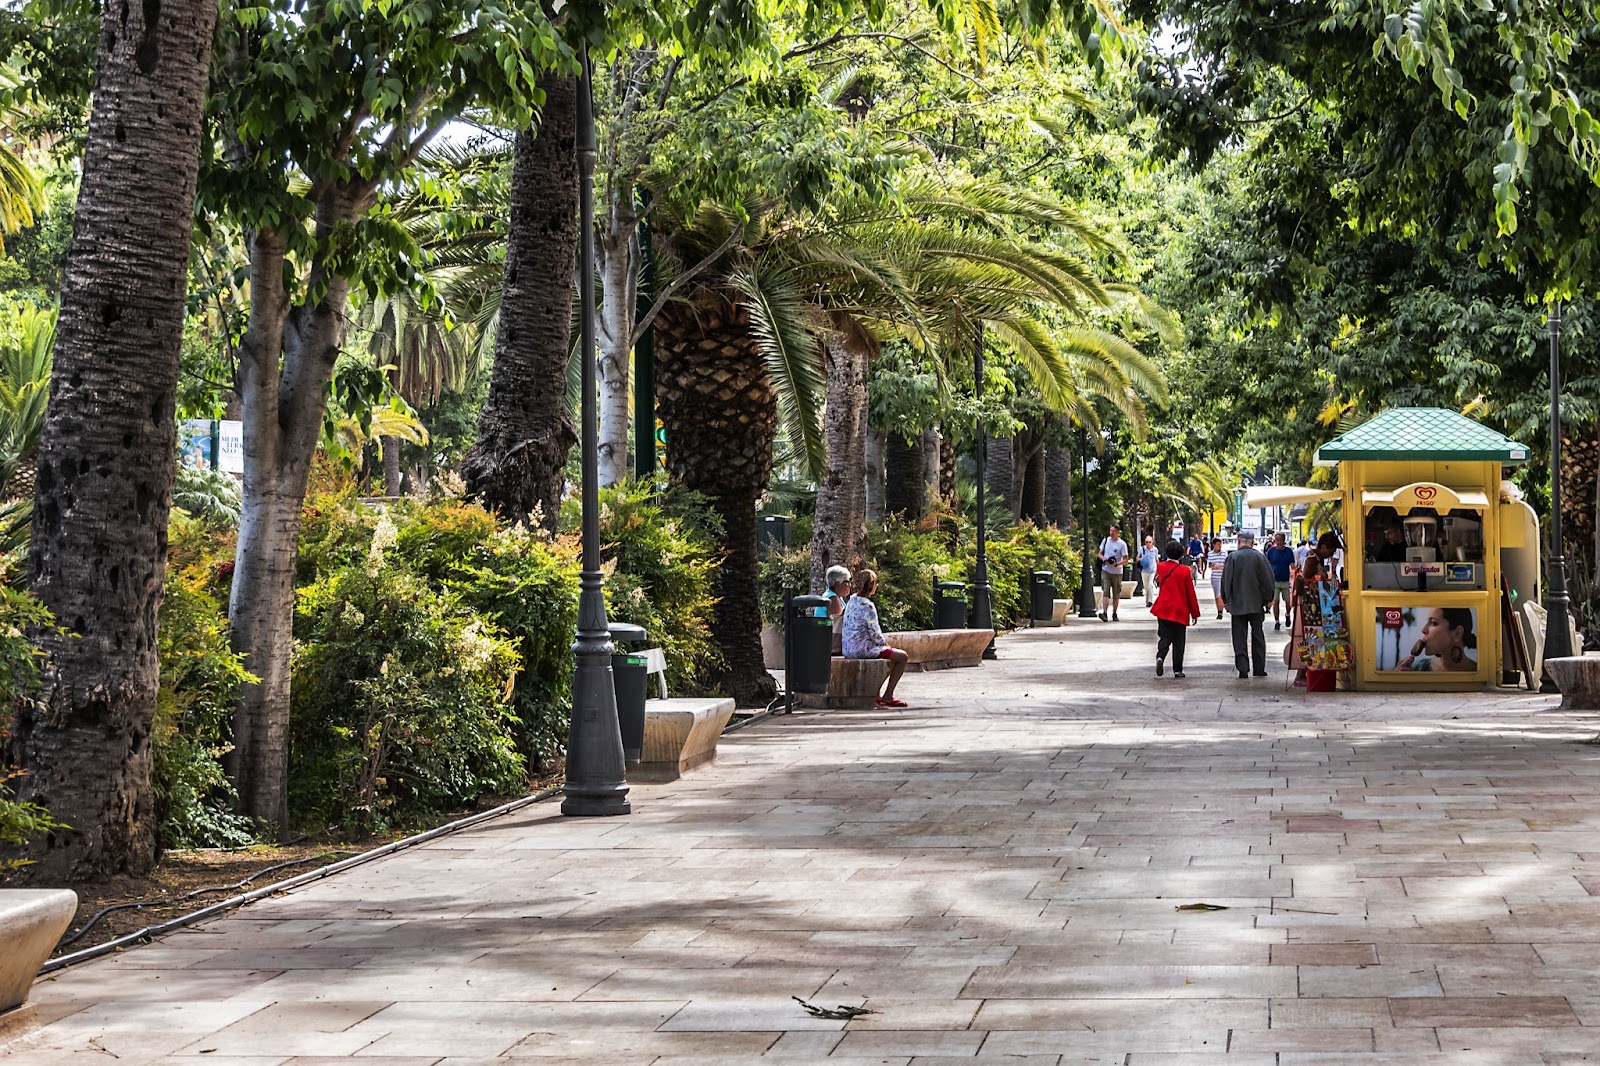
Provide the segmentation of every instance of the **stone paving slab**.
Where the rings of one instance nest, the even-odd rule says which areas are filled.
[[[542,804],[42,981],[35,990],[41,1024],[3,1049],[7,1066],[114,1061],[119,1066],[462,1066],[510,1062],[604,1066],[747,1063],[1279,1066],[1316,1063],[1514,1066],[1600,1062],[1600,757],[1595,722],[1523,692],[1390,696],[1288,691],[1282,675],[1242,682],[1233,676],[1225,623],[1204,622],[1193,633],[1186,681],[1152,676],[1153,624],[1133,606],[1120,624],[1080,623],[1002,638],[999,663],[907,681],[908,712],[810,712],[765,721],[724,739],[717,763],[670,785],[636,787],[634,816],[573,821]],[[850,1020],[810,1017],[795,998],[874,1011]]]

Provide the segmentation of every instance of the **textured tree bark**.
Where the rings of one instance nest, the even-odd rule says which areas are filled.
[[[150,870],[157,848],[150,739],[158,681],[156,625],[166,564],[166,529],[174,474],[175,404],[205,87],[217,6],[204,0],[147,0],[141,5],[103,5],[97,74],[74,231],[61,293],[50,398],[39,451],[29,566],[33,590],[63,629],[36,637],[47,657],[40,701],[19,709],[16,741],[22,799],[43,805],[67,826],[34,845],[29,877],[54,883]]]
[[[865,495],[866,499],[866,520],[870,523],[881,523],[887,514],[885,493],[886,479],[887,434],[869,427],[866,434],[866,449],[865,453],[866,475]]]
[[[323,293],[317,304],[290,305],[282,285],[288,244],[274,231],[258,231],[251,240],[251,308],[240,352],[239,383],[244,415],[244,469],[243,502],[230,601],[231,643],[259,682],[243,686],[234,722],[232,763],[242,811],[283,831],[288,825],[287,779],[294,584],[302,506],[326,407],[326,395],[343,339],[349,280],[320,256],[310,265],[308,289]],[[332,188],[316,206],[317,235],[323,240],[361,215],[370,205],[370,186]]]
[[[390,436],[382,439],[384,478],[384,494],[389,497],[399,497],[402,491],[402,474],[400,458],[401,440],[397,437]]]
[[[598,317],[599,444],[598,451],[600,485],[611,486],[629,477],[628,440],[631,417],[630,372],[634,323],[638,297],[637,215],[632,186],[607,188],[608,207],[597,245],[602,296]]]
[[[1013,443],[1012,438],[998,438],[990,437],[987,442],[984,474],[993,506],[1002,508],[1014,516],[1019,502],[1012,451]]]
[[[897,432],[891,431],[887,436],[885,471],[885,498],[887,512],[901,516],[909,522],[919,521],[925,514],[927,503],[920,435],[915,443],[909,442]]]
[[[957,478],[957,451],[953,432],[941,432],[939,440],[938,475],[939,479],[938,494],[945,501],[953,500],[956,494]]]
[[[1045,480],[1044,507],[1047,521],[1062,529],[1068,528],[1072,520],[1072,457],[1069,449],[1055,445],[1050,445],[1045,448],[1043,463]]]
[[[764,705],[776,695],[776,683],[765,668],[760,639],[756,504],[770,477],[777,426],[777,397],[750,329],[748,312],[725,294],[702,293],[694,307],[668,303],[657,320],[656,367],[657,409],[666,429],[666,458],[669,471],[683,486],[704,494],[724,522],[727,553],[719,569],[718,600],[711,622],[712,634],[723,655],[724,666],[707,680],[722,686],[742,706]]]
[[[1032,521],[1037,525],[1042,526],[1048,523],[1044,505],[1045,493],[1045,472],[1044,451],[1042,447],[1034,450],[1027,461],[1022,481],[1022,486],[1020,510],[1021,516]]]
[[[539,80],[546,98],[538,130],[519,133],[516,140],[502,303],[489,395],[479,415],[477,439],[461,465],[469,492],[506,519],[537,524],[553,532],[558,522],[566,460],[577,438],[565,397],[578,238],[575,112],[577,77],[551,74]]]
[[[877,346],[875,340],[845,315],[834,315],[825,345],[826,377],[825,433],[828,452],[828,469],[818,492],[813,532],[810,574],[811,591],[821,593],[825,587],[824,575],[830,566],[842,565],[854,571],[864,565],[866,553],[866,427],[868,366]]]
[[[941,444],[940,434],[937,429],[925,429],[920,435],[918,443],[922,460],[921,476],[923,485],[923,498],[926,506],[932,506],[939,498],[940,478]]]

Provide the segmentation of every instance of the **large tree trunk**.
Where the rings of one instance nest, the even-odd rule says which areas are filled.
[[[923,498],[926,506],[931,506],[938,500],[940,487],[942,442],[938,430],[929,428],[923,431],[919,439],[922,461]]]
[[[1013,438],[990,438],[986,442],[984,475],[990,495],[990,505],[1001,507],[1015,517],[1019,501],[1012,454]]]
[[[941,432],[939,440],[938,475],[939,479],[938,494],[945,502],[955,499],[957,487],[957,449],[953,432]]]
[[[258,231],[251,241],[251,309],[240,352],[239,379],[244,415],[244,469],[243,502],[230,601],[231,643],[259,682],[243,685],[234,722],[232,764],[242,812],[283,830],[288,826],[287,781],[294,586],[302,506],[326,407],[326,396],[343,338],[349,281],[323,257],[333,250],[333,235],[362,215],[370,205],[371,187],[340,187],[329,191],[315,209],[318,244],[325,249],[312,264],[308,275],[324,279],[318,303],[290,306],[282,285],[288,244],[274,231]]]
[[[388,497],[399,497],[402,492],[402,474],[400,457],[401,443],[400,438],[390,436],[382,438],[382,444],[384,475],[384,494]]]
[[[1072,485],[1072,457],[1069,449],[1056,445],[1048,445],[1045,450],[1043,459],[1045,483],[1044,498],[1045,515],[1049,522],[1064,530],[1070,526],[1073,514]]]
[[[1034,450],[1027,462],[1022,480],[1021,505],[1021,515],[1040,526],[1047,524],[1048,520],[1044,506],[1046,482],[1044,452],[1042,447]]]
[[[777,397],[750,329],[748,312],[725,294],[703,294],[694,307],[668,303],[656,320],[656,377],[658,414],[666,430],[666,460],[669,471],[683,486],[705,495],[724,522],[727,553],[719,569],[718,598],[711,622],[712,633],[725,663],[709,680],[724,687],[742,707],[766,704],[776,695],[776,684],[764,666],[760,638],[755,506],[770,477],[777,426]]]
[[[599,425],[598,466],[601,485],[610,486],[628,478],[628,438],[631,419],[630,372],[635,314],[638,298],[637,213],[632,186],[615,186],[607,188],[607,211],[597,244],[602,298],[598,311],[598,349]]]
[[[825,430],[828,453],[828,471],[819,489],[813,528],[810,581],[813,592],[824,590],[824,575],[831,565],[844,565],[853,572],[866,562],[866,476],[867,376],[869,363],[876,349],[876,341],[847,316],[835,315],[825,344],[827,383]]]
[[[577,439],[567,402],[566,385],[578,240],[578,181],[575,150],[576,76],[548,75],[538,81],[546,96],[538,130],[519,133],[516,139],[503,293],[489,394],[479,416],[477,439],[461,466],[470,493],[508,520],[536,523],[553,532],[558,523],[567,456]]]
[[[885,497],[887,510],[892,514],[898,514],[909,522],[919,521],[925,513],[927,505],[924,464],[920,434],[916,443],[909,442],[896,431],[890,431],[887,437],[885,472]]]
[[[16,739],[23,799],[43,805],[65,826],[35,845],[29,875],[53,883],[150,870],[157,848],[150,739],[158,681],[156,625],[166,562],[167,521],[174,475],[175,403],[204,96],[217,5],[199,0],[147,0],[142,6],[104,4],[95,90],[73,237],[62,288],[49,403],[39,448],[29,568],[33,590],[62,628],[37,635],[47,659],[39,702],[20,706]]]
[[[869,427],[866,436],[866,447],[865,451],[866,477],[865,494],[867,523],[882,523],[887,513],[886,488],[887,433]]]

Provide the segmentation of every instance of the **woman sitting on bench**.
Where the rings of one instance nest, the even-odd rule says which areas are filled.
[[[876,608],[871,598],[877,590],[877,575],[872,569],[861,569],[854,577],[855,593],[845,605],[842,640],[843,655],[848,658],[886,660],[890,663],[886,686],[876,701],[878,707],[904,708],[909,705],[895,697],[896,685],[905,672],[908,656],[907,652],[887,646],[880,627]]]

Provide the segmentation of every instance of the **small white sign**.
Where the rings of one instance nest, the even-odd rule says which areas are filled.
[[[1444,562],[1407,562],[1402,564],[1402,575],[1408,577],[1419,576],[1440,577],[1444,576]]]
[[[223,420],[217,423],[219,429],[218,468],[224,472],[242,475],[244,471],[242,421],[234,420]]]

